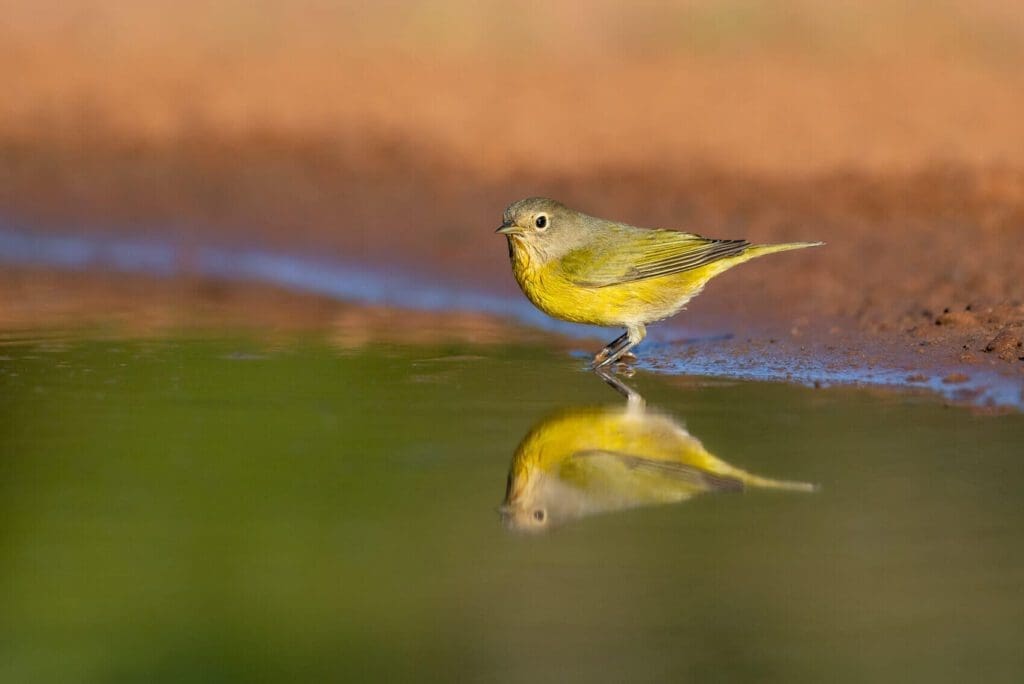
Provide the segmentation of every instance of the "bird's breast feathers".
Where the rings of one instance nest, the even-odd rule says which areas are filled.
[[[523,292],[532,303],[547,314],[567,321],[604,326],[619,326],[650,322],[668,317],[679,311],[703,284],[684,274],[621,283],[597,287],[578,284],[563,268],[560,260],[555,259],[543,264],[521,247],[513,250],[513,267],[516,279]]]

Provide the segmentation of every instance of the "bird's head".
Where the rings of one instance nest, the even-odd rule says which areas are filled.
[[[508,237],[511,248],[527,248],[532,252],[548,258],[563,254],[579,244],[586,232],[586,216],[570,209],[553,199],[533,197],[514,202],[505,209],[502,225],[495,231]]]

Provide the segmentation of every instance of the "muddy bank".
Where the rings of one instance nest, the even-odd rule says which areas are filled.
[[[663,166],[606,167],[569,174],[548,174],[520,167],[499,177],[481,177],[451,158],[431,156],[411,142],[376,140],[335,142],[259,136],[233,140],[190,137],[171,147],[97,139],[77,143],[0,140],[0,211],[6,223],[29,231],[167,238],[181,243],[281,249],[397,272],[458,289],[461,284],[516,297],[504,244],[492,231],[508,201],[531,194],[550,195],[589,212],[638,224],[677,227],[717,237],[741,237],[756,242],[822,239],[826,247],[770,257],[742,266],[712,282],[682,315],[652,330],[669,338],[683,334],[728,333],[738,340],[785,340],[795,351],[850,354],[868,363],[896,365],[909,358],[929,367],[992,367],[1012,375],[1023,375],[1024,260],[1018,244],[1024,227],[1024,170],[1005,167],[932,166],[913,173],[884,175],[850,170],[798,177],[741,173],[720,168]]]

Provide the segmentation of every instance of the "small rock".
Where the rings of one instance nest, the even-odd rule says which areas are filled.
[[[956,372],[958,373],[952,373],[944,377],[941,381],[945,384],[958,384],[966,382],[969,380],[969,376],[963,373]]]
[[[928,377],[926,375],[917,373],[906,376],[906,382],[918,383],[927,381]]]
[[[1024,341],[1021,340],[1024,335],[1024,329],[1019,328],[1015,330],[1008,326],[1006,326],[991,340],[988,343],[985,348],[986,352],[997,354],[1002,360],[1011,361],[1024,357]]]

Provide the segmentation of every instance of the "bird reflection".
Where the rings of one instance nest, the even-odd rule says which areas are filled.
[[[537,531],[596,514],[658,504],[678,503],[705,492],[741,491],[752,487],[811,492],[815,485],[764,478],[734,467],[713,455],[672,416],[647,408],[641,396],[609,373],[601,373],[602,378],[627,397],[627,404],[614,407],[576,407],[554,413],[536,424],[518,446],[510,467],[505,499],[500,509],[504,523],[511,529]]]

